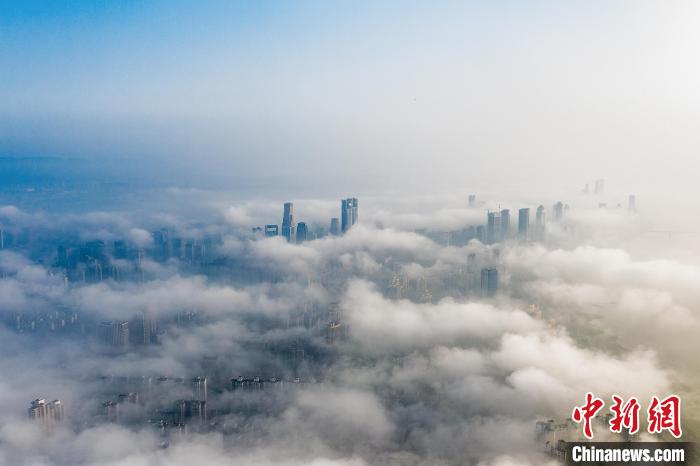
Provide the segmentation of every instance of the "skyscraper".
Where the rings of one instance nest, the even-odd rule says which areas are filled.
[[[468,206],[471,208],[475,207],[476,203],[476,195],[474,194],[469,194],[468,199]]]
[[[183,239],[178,237],[179,238],[173,238],[171,241],[171,255],[176,258],[181,259],[183,255]],[[254,232],[255,234],[255,230],[254,228]]]
[[[207,401],[207,377],[195,377],[191,380],[193,392],[193,399],[200,401]]]
[[[500,236],[501,240],[507,240],[510,236],[510,216],[509,209],[502,209],[500,215]]]
[[[341,229],[343,233],[347,232],[358,220],[358,198],[348,198],[342,200],[341,205]]]
[[[154,334],[155,334],[155,330],[153,321],[146,312],[144,312],[133,317],[129,323],[128,333],[131,344],[142,345],[150,345]]]
[[[536,214],[536,226],[540,227],[544,227],[545,223],[545,216],[544,207],[541,205],[537,207]]]
[[[339,220],[337,217],[333,217],[335,218],[331,218],[330,228],[329,231],[331,235],[337,235],[340,233]]]
[[[296,241],[298,244],[308,240],[308,228],[306,223],[304,222],[299,222],[297,226],[296,235]]]
[[[635,212],[636,210],[636,196],[631,194],[628,198],[628,210],[632,212]]]
[[[157,259],[164,260],[170,257],[170,245],[169,230],[163,228],[153,233],[155,253]]]
[[[499,212],[488,212],[487,217],[487,221],[486,244],[493,244],[499,241],[500,237],[501,227],[501,220]]]
[[[284,203],[284,209],[282,225],[282,234],[287,240],[291,242],[295,240],[295,225],[293,209],[293,203],[289,202]]]
[[[498,272],[496,268],[481,268],[481,287],[482,295],[486,297],[491,297],[495,295],[498,289]]]
[[[563,208],[563,203],[560,201],[553,205],[553,208],[554,220],[558,222],[562,220],[563,216],[564,209]]]
[[[476,237],[480,242],[484,244],[486,243],[486,239],[485,228],[483,225],[478,225],[476,228]]]
[[[518,212],[518,237],[525,242],[528,238],[529,220],[530,208],[521,208]]]
[[[602,194],[604,190],[605,186],[605,182],[603,179],[599,179],[595,181],[594,188],[594,194]]]
[[[541,204],[536,211],[536,224],[535,222],[537,240],[543,241],[545,236],[546,224],[546,220],[545,215],[544,208]]]

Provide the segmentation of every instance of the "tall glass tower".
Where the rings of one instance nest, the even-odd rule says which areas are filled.
[[[341,231],[344,233],[349,229],[357,222],[358,218],[358,198],[348,198],[342,200],[341,205]]]
[[[287,240],[291,242],[295,240],[295,225],[293,209],[293,203],[289,202],[284,203],[284,209],[282,225],[282,234]]]

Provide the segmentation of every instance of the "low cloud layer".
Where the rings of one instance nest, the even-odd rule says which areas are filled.
[[[233,459],[242,463],[279,465],[472,464],[481,466],[540,465],[550,462],[535,438],[535,422],[544,419],[566,419],[588,390],[606,399],[613,393],[642,399],[677,392],[688,397],[683,416],[697,419],[694,395],[698,370],[693,344],[699,325],[695,290],[700,283],[699,265],[663,257],[639,257],[609,240],[611,232],[625,233],[630,227],[625,213],[570,215],[564,224],[552,225],[546,244],[507,241],[497,245],[440,243],[417,218],[405,217],[386,226],[364,221],[342,236],[328,236],[297,245],[277,238],[253,238],[245,224],[256,219],[247,205],[223,205],[209,223],[181,214],[143,220],[144,214],[75,213],[71,222],[54,222],[50,214],[1,207],[3,227],[15,240],[0,252],[0,313],[3,317],[1,372],[13,375],[0,381],[0,402],[6,415],[0,422],[0,464],[45,464],[228,464]],[[108,258],[116,274],[96,279],[87,262],[84,282],[69,277],[54,263],[55,245],[80,244],[97,238],[128,243],[127,258]],[[208,427],[164,432],[143,419],[172,408],[174,400],[192,397],[186,381],[198,376],[208,377]],[[99,341],[99,327],[103,321],[143,321],[146,317],[157,323],[157,343],[114,349]],[[185,243],[217,236],[197,263],[183,254],[159,257],[153,233],[166,219],[171,232]],[[66,419],[48,432],[25,415],[30,399],[61,399]],[[499,292],[489,299],[480,294],[480,267],[499,269]],[[236,391],[238,377],[280,380],[279,390]],[[121,406],[118,419],[111,419],[105,404],[125,391],[139,391],[139,403]],[[594,235],[589,227],[598,220],[610,226],[604,235]],[[80,323],[60,331],[47,325],[74,318]],[[455,220],[455,229],[471,225],[472,212]],[[436,212],[427,224],[452,228],[439,220],[445,212]],[[27,238],[26,231],[46,240],[51,246]]]

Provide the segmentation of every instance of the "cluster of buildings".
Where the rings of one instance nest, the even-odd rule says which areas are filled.
[[[36,399],[31,401],[28,410],[28,415],[30,419],[35,421],[44,426],[49,427],[63,420],[63,407],[60,400],[55,400],[48,402],[44,399]]]
[[[103,402],[101,406],[103,419],[107,422],[119,423],[138,422],[142,421],[146,413],[145,403],[151,402],[154,395],[158,398],[158,408],[149,413],[148,423],[163,427],[181,427],[192,425],[200,427],[207,423],[207,377],[194,377],[190,379],[180,378],[159,377],[154,380],[150,378],[139,378],[141,383],[139,387],[142,391],[121,393],[113,399]]]
[[[102,377],[109,387],[121,389],[127,388],[134,391],[124,391],[99,404],[98,418],[104,422],[128,424],[133,423],[145,423],[163,429],[185,431],[189,428],[200,430],[208,425],[210,418],[222,413],[217,410],[210,410],[208,403],[208,377],[200,376],[190,378],[161,376],[156,378],[146,377],[129,378],[125,377],[112,378]],[[250,377],[238,376],[230,379],[228,388],[232,393],[249,394],[266,392],[282,394],[294,388],[302,387],[316,381],[307,381],[299,377],[290,378],[254,376]],[[51,427],[64,419],[63,407],[60,400],[49,401],[37,399],[30,402],[27,417],[43,426]],[[218,391],[227,389],[222,386]]]
[[[160,335],[155,321],[150,318],[147,314],[143,313],[128,320],[124,320],[104,321],[99,324],[97,330],[98,341],[107,346],[118,347],[125,347],[131,345],[149,345],[158,342]]]
[[[317,238],[325,233],[324,229],[318,229],[315,233],[311,231],[309,225],[305,222],[296,222],[294,212],[294,205],[291,201],[283,204],[283,215],[282,220],[281,231],[278,224],[267,224],[263,227],[253,227],[253,234],[267,237],[282,236],[289,242],[296,243],[300,243]],[[328,233],[332,235],[338,235],[346,233],[358,220],[358,198],[346,198],[341,201],[341,210],[340,217],[331,217]]]
[[[172,235],[168,229],[162,228],[152,233],[153,244],[149,247],[137,247],[122,239],[116,240],[109,244],[100,239],[88,241],[80,245],[69,245],[61,244],[57,246],[54,267],[63,271],[66,281],[75,282],[99,282],[106,279],[120,280],[132,278],[138,278],[143,260],[147,258],[157,261],[166,261],[170,259],[177,259],[187,264],[200,265],[208,258],[208,252],[216,243],[217,239],[212,237],[200,239],[184,238]]]

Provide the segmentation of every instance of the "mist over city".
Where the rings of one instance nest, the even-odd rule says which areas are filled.
[[[615,1],[611,2],[223,2],[4,2],[0,13],[0,465],[161,465],[220,464],[345,466],[398,465],[552,466],[565,463],[566,443],[586,440],[573,412],[587,397],[640,399],[644,417],[649,399],[677,395],[682,401],[682,441],[697,441],[700,416],[700,220],[698,152],[700,9],[694,2]],[[611,433],[607,405],[593,422],[596,440],[616,442],[674,440],[645,430]]]

